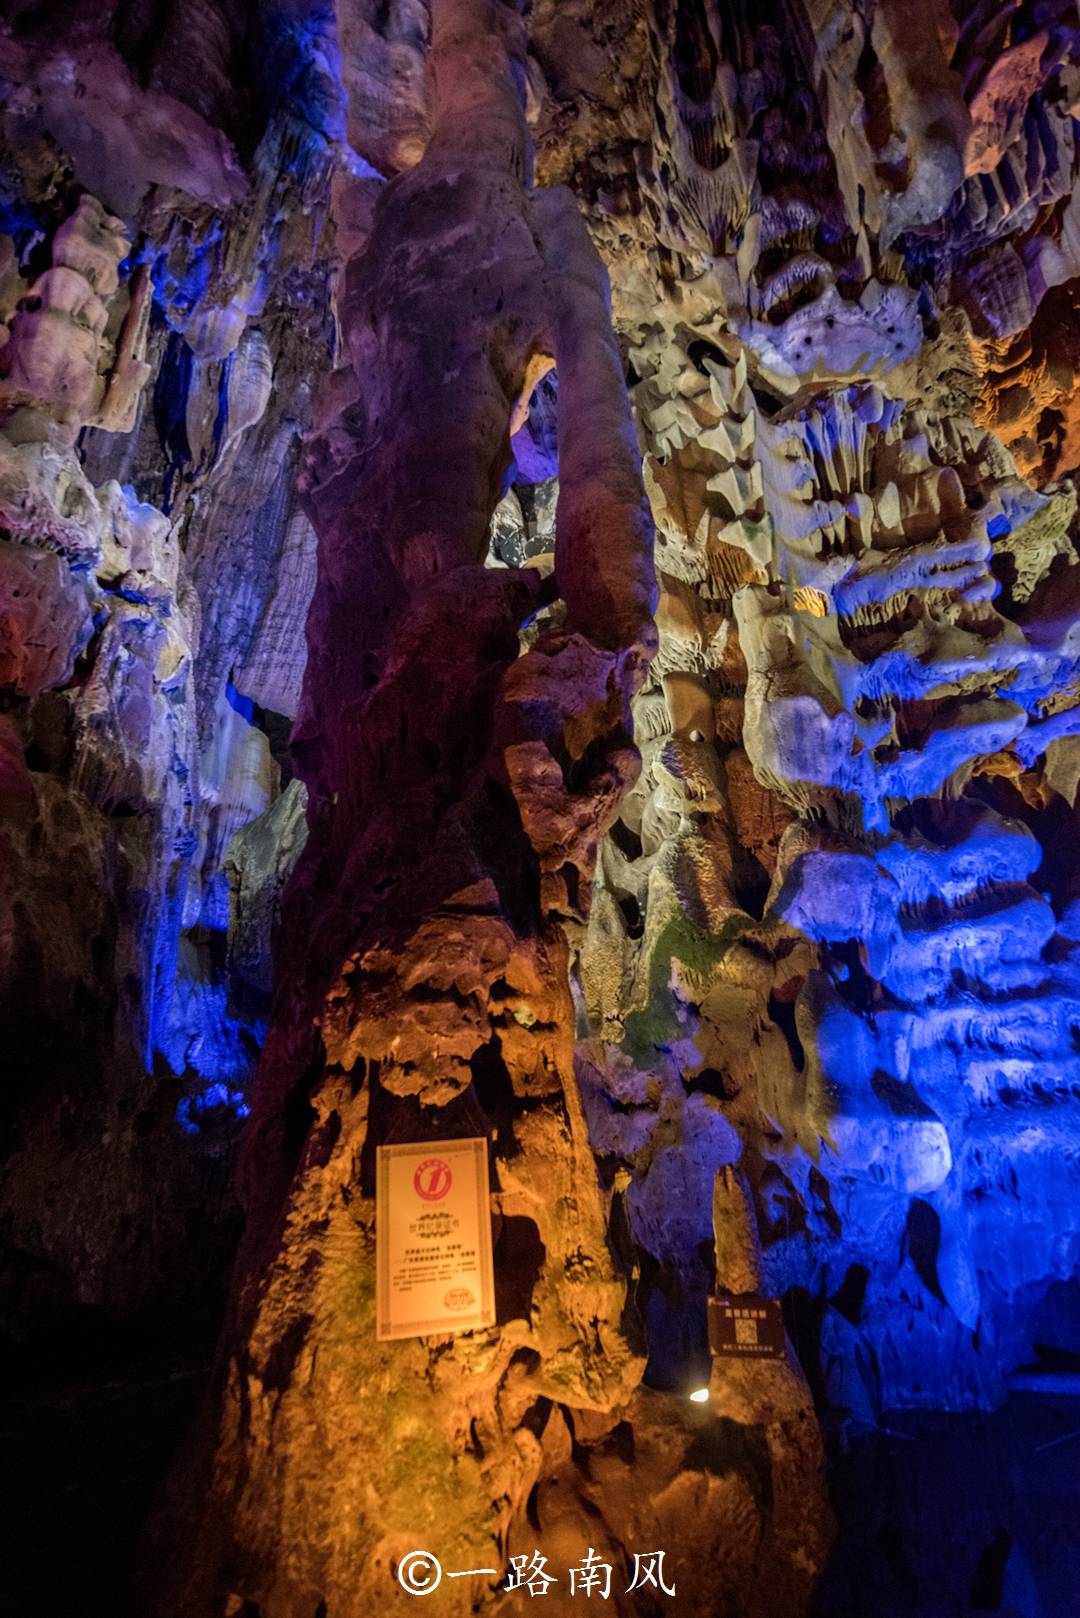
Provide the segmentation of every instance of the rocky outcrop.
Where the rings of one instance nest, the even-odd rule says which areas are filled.
[[[938,46],[929,20],[914,54],[881,7],[868,36],[814,12],[826,131],[766,162],[782,116],[750,117],[761,74],[793,49],[761,28],[739,58],[717,33],[684,42],[677,117],[727,187],[724,234],[687,236],[686,164],[664,100],[651,139],[674,156],[651,167],[678,215],[661,232],[684,272],[645,308],[628,263],[620,283],[657,530],[660,649],[634,711],[644,770],[604,848],[581,974],[592,1029],[587,1096],[593,1136],[630,1177],[625,1196],[636,1243],[650,1254],[650,1376],[675,1380],[696,1339],[707,1282],[680,1219],[667,1229],[659,1213],[740,1155],[755,1193],[767,1282],[799,1311],[800,1342],[830,1403],[867,1422],[894,1405],[999,1402],[1010,1370],[1031,1356],[1036,1300],[1076,1269],[1078,1230],[1059,1199],[1077,1123],[1070,1079],[1076,994],[1070,899],[1054,844],[1073,812],[1075,493],[1068,479],[1034,488],[1019,475],[1070,466],[1064,435],[1040,418],[1041,461],[1032,449],[1036,391],[1011,422],[999,356],[1022,347],[1046,288],[1023,268],[1067,253],[1070,203],[1020,255],[1005,240],[1035,218],[1023,199],[1068,197],[1071,131],[1057,117],[1070,81],[1048,69],[1047,40],[1032,41],[984,77],[973,61],[957,79],[962,43]],[[893,124],[893,154],[862,66],[872,48]],[[919,279],[929,254],[959,310],[942,312]],[[973,188],[990,179],[1009,197],[1008,211],[972,213]],[[993,423],[1023,452],[1019,467],[986,426]],[[1026,162],[1026,192],[1006,178]],[[924,138],[934,108],[936,156]],[[1020,267],[1006,287],[1005,253]]]
[[[227,851],[233,833],[268,810],[280,790],[279,756],[298,695],[314,541],[295,504],[294,467],[329,312],[317,304],[298,320],[304,274],[325,285],[325,259],[299,272],[281,233],[303,238],[336,136],[299,115],[317,99],[318,70],[307,64],[269,114],[245,179],[229,135],[163,88],[141,89],[112,46],[85,41],[108,20],[97,16],[76,43],[47,37],[40,18],[25,17],[1,42],[3,208],[0,262],[0,690],[15,804],[39,806],[4,826],[2,991],[4,1042],[12,1060],[10,1169],[0,1196],[4,1251],[20,1277],[16,1336],[32,1341],[66,1310],[130,1320],[216,1289],[236,1213],[226,1192],[230,1159],[267,1008],[229,969]],[[269,938],[254,918],[274,905],[246,883],[237,899],[236,929],[258,932],[266,958],[244,969],[259,979],[269,971]],[[40,1028],[50,1025],[59,1054],[55,1084],[38,1087]],[[140,1186],[161,1184],[161,1206],[152,1219],[139,1215]],[[190,1244],[187,1227],[206,1201],[206,1242]],[[109,1204],[109,1184],[131,1187]]]
[[[238,1182],[248,1221],[200,1470],[178,1476],[175,1511],[203,1504],[176,1611],[365,1612],[425,1526],[451,1566],[499,1565],[499,1578],[448,1581],[436,1601],[515,1610],[501,1573],[519,1553],[576,1561],[601,1530],[613,1560],[664,1543],[694,1611],[803,1610],[828,1531],[809,1393],[847,1442],[897,1407],[997,1406],[1018,1368],[1060,1364],[1076,1282],[1077,756],[1077,47],[1071,7],[813,0],[782,6],[472,0],[150,4],[13,8],[0,37],[0,1033],[14,1060],[0,1196],[0,1323],[28,1355],[59,1320],[165,1323],[215,1305],[236,1216],[226,1189],[245,1117]],[[441,1134],[490,1137],[499,1320],[485,1333],[380,1345],[371,1333],[374,1145]],[[708,1365],[705,1299],[716,1283],[781,1296],[800,1364]]]
[[[306,502],[319,535],[319,567],[308,629],[310,653],[293,749],[309,792],[309,836],[285,901],[275,1004],[242,1165],[248,1222],[214,1427],[210,1486],[181,1605],[211,1611],[225,1588],[269,1611],[317,1601],[356,1612],[411,1546],[418,1492],[448,1551],[501,1563],[529,1530],[526,1506],[538,1488],[557,1506],[561,1531],[586,1518],[588,1491],[564,1471],[570,1433],[602,1448],[621,1419],[642,1367],[605,1236],[606,1215],[575,1081],[566,929],[585,920],[597,844],[636,772],[628,709],[655,646],[651,531],[601,269],[569,197],[525,188],[529,144],[511,70],[525,39],[513,8],[449,0],[434,11],[432,135],[423,160],[380,195],[368,248],[346,268],[340,310],[348,366],[334,386],[349,407],[325,425],[309,456]],[[373,1339],[373,1150],[383,1140],[452,1135],[467,1129],[493,1138],[499,1327],[463,1340],[380,1344]],[[559,494],[553,590],[544,595],[537,571],[482,565],[516,402],[552,360],[558,369]],[[377,1467],[379,1498],[364,1508],[361,1477]],[[329,1400],[336,1411],[333,1437],[312,1416]],[[474,1594],[462,1584],[442,1608],[463,1611]],[[660,1471],[680,1465],[668,1440],[655,1455]],[[368,1390],[393,1385],[393,1419]],[[292,1518],[288,1501],[304,1479],[305,1512]],[[424,418],[409,419],[404,401],[423,393]],[[635,1395],[645,1441],[656,1420]],[[520,626],[540,610],[540,622],[521,649]]]

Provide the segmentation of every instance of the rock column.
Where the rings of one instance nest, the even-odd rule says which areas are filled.
[[[568,195],[528,191],[529,145],[522,110],[524,31],[516,6],[486,0],[436,0],[431,58],[432,136],[424,159],[382,192],[367,249],[345,268],[339,310],[345,358],[308,457],[305,500],[319,537],[319,574],[308,623],[309,660],[293,750],[309,791],[309,838],[286,897],[276,961],[276,1000],[240,1172],[247,1217],[217,1387],[181,1497],[204,1502],[168,1612],[352,1617],[408,1600],[393,1576],[405,1553],[426,1546],[450,1568],[499,1568],[545,1459],[539,1417],[554,1401],[603,1414],[628,1397],[644,1365],[622,1331],[625,1289],[605,1240],[605,1207],[576,1089],[567,928],[586,915],[595,851],[637,769],[628,707],[654,649],[652,535],[601,267]],[[487,1331],[378,1344],[374,1316],[374,1162],[379,1143],[480,1134],[490,1137],[498,1325]],[[559,365],[565,477],[557,536],[558,602],[535,571],[484,567],[490,521],[510,456],[509,437],[538,373]],[[467,1612],[484,1577],[443,1581],[428,1610]]]

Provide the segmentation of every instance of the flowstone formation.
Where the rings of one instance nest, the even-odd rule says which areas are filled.
[[[258,30],[266,70],[289,65],[277,82],[253,77],[245,105],[226,93],[225,60],[239,43],[210,9],[200,47],[199,107],[182,57],[190,16],[150,42],[102,10],[66,38],[46,8],[20,7],[0,36],[0,687],[5,815],[0,890],[0,972],[9,1149],[0,1183],[7,1331],[17,1348],[34,1352],[65,1322],[78,1342],[83,1323],[204,1318],[236,1234],[229,1163],[269,1005],[269,932],[282,879],[303,836],[303,797],[280,764],[304,664],[303,621],[314,580],[314,536],[298,505],[294,474],[313,387],[330,362],[321,227],[336,150],[339,87],[318,58],[319,16],[306,19],[310,60],[298,56],[297,22],[268,12]]]
[[[205,1406],[159,1506],[134,1618],[346,1618],[409,1602],[396,1573],[422,1545],[470,1576],[441,1582],[431,1612],[521,1612],[530,1598],[503,1588],[510,1557],[547,1557],[547,1612],[578,1611],[565,1574],[592,1547],[614,1564],[613,1611],[911,1618],[1000,1610],[1056,1618],[1072,1565],[1061,1492],[965,1501],[945,1560],[936,1546],[949,1448],[981,1433],[998,1466],[1016,1386],[1070,1385],[1080,1351],[1080,870],[1080,570],[1077,566],[1080,20],[1069,0],[535,0],[260,0],[80,6],[13,0],[0,20],[0,1017],[7,1150],[0,1174],[0,1350],[67,1375],[88,1343],[105,1365],[144,1343],[202,1386],[233,1258],[232,1290]],[[490,1142],[497,1323],[488,1331],[377,1343],[373,1324],[375,1147],[480,1134]],[[706,1300],[715,1290],[782,1299],[789,1343],[772,1362],[709,1359]],[[903,1530],[850,1490],[873,1472],[863,1438],[900,1441]],[[626,1590],[635,1553],[664,1549],[678,1595]],[[816,1412],[832,1446],[840,1546],[822,1583],[831,1530]],[[94,1612],[85,1590],[60,1584],[55,1612]],[[18,1599],[48,1611],[35,1570]]]
[[[1076,668],[1074,490],[1067,484],[1036,494],[993,442],[955,416],[888,398],[887,383],[862,376],[793,411],[763,413],[748,385],[746,353],[718,336],[715,354],[677,378],[698,427],[692,439],[670,426],[651,472],[660,527],[661,648],[636,709],[647,769],[601,859],[605,893],[596,899],[582,977],[600,1043],[585,1061],[604,1146],[639,1171],[627,1200],[645,1235],[669,1199],[666,1176],[711,1175],[717,1150],[752,1152],[772,1290],[801,1292],[829,1402],[870,1421],[895,1404],[997,1401],[1006,1374],[1030,1355],[1029,1321],[1017,1303],[1074,1274],[1077,1234],[1070,1220],[1077,984],[1072,956],[1072,897],[1037,840],[1053,835],[1055,780],[1071,795]],[[699,1299],[704,1279],[683,1253],[652,1252],[687,1301]],[[654,1160],[645,1087],[659,1075],[665,1096],[652,1127],[668,1122]],[[1002,1196],[1024,1205],[1012,1244],[1003,1243]],[[607,1094],[632,1105],[628,1116],[611,1116]],[[674,1341],[658,1315],[659,1355]]]
[[[644,770],[604,848],[581,972],[592,1037],[578,1049],[594,1146],[627,1174],[629,1226],[647,1257],[639,1293],[651,1323],[651,1373],[674,1385],[702,1332],[706,1189],[719,1162],[741,1160],[753,1183],[770,1290],[787,1298],[792,1329],[828,1405],[870,1425],[893,1406],[995,1404],[1040,1337],[1066,1349],[1067,1322],[1048,1323],[1042,1299],[1077,1273],[1076,901],[1064,851],[1076,799],[1077,659],[1076,493],[1068,477],[1034,486],[986,424],[994,342],[1027,327],[1048,285],[1069,278],[1074,158],[1069,34],[1031,33],[1017,14],[1010,51],[980,68],[923,41],[914,53],[887,6],[877,8],[868,37],[879,57],[874,101],[842,67],[869,47],[858,16],[840,40],[815,12],[816,54],[801,60],[770,23],[728,30],[676,19],[673,69],[660,60],[648,158],[637,153],[638,207],[659,228],[618,290],[658,539],[660,649],[634,711]],[[767,87],[818,73],[818,99],[777,106]],[[642,311],[639,262],[652,262],[667,296]],[[657,208],[689,184],[699,206]],[[691,1185],[696,1216],[667,1222]]]
[[[432,1593],[435,1611],[514,1610],[501,1570],[540,1533],[546,1557],[581,1556],[596,1537],[629,1570],[633,1548],[664,1547],[686,1600],[723,1611],[738,1598],[751,1545],[765,1548],[760,1604],[803,1597],[823,1552],[821,1455],[807,1389],[792,1361],[773,1368],[772,1429],[746,1399],[722,1419],[641,1389],[640,1334],[616,1263],[576,1082],[567,934],[587,917],[596,847],[637,772],[629,709],[656,646],[652,533],[602,269],[570,195],[524,185],[531,156],[518,85],[526,35],[515,8],[476,0],[439,0],[433,12],[431,133],[422,161],[379,195],[369,241],[345,268],[338,299],[344,354],[304,471],[305,502],[319,534],[319,569],[308,629],[310,651],[293,751],[309,792],[309,836],[284,900],[274,1011],[240,1168],[246,1216],[221,1377],[197,1471],[180,1479],[187,1509],[201,1502],[181,1589],[164,1597],[170,1611],[353,1612],[410,1599],[393,1577],[421,1541],[478,1572]],[[453,1337],[381,1344],[374,1337],[374,1151],[380,1143],[481,1133],[492,1138],[497,1327]],[[537,569],[485,565],[493,508],[535,377],[554,365],[558,373],[559,501],[551,588]],[[552,1611],[573,1606],[566,1589],[548,1593]],[[772,1496],[800,1501],[780,1521]],[[425,415],[411,419],[406,401],[424,394]]]

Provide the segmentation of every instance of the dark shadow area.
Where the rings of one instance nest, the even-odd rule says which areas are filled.
[[[114,1340],[107,1358],[99,1336],[91,1370],[65,1380],[55,1366],[50,1377],[23,1377],[24,1391],[7,1391],[0,1400],[0,1448],[9,1485],[0,1541],[0,1618],[152,1618],[134,1608],[127,1592],[129,1574],[146,1513],[171,1456],[196,1409],[208,1376],[212,1337],[151,1349]],[[73,1343],[70,1364],[80,1363]]]
[[[831,1559],[811,1605],[811,1618],[978,1618],[994,1612],[1010,1618],[1076,1618],[1080,1613],[1080,1399],[1047,1393],[1015,1393],[995,1412],[897,1411],[886,1414],[878,1431],[847,1429],[830,1441],[831,1487],[839,1528]]]
[[[636,1300],[647,1342],[648,1358],[643,1378],[644,1385],[658,1391],[685,1394],[709,1381],[710,1364],[704,1296],[711,1277],[702,1263],[701,1294],[692,1293],[674,1266],[660,1264],[650,1253],[640,1250],[641,1268]]]
[[[500,1219],[493,1253],[497,1323],[502,1325],[513,1319],[530,1320],[533,1294],[544,1263],[545,1249],[534,1221],[524,1216],[506,1216]]]

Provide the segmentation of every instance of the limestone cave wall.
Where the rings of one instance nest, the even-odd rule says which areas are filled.
[[[36,1539],[55,1502],[37,1438],[57,1386],[78,1382],[86,1476],[95,1474],[101,1388],[185,1387],[137,1474],[103,1490],[106,1556],[40,1587],[17,1553],[10,1610],[168,1618],[342,1618],[413,1607],[396,1574],[411,1547],[501,1575],[442,1582],[428,1611],[518,1613],[500,1585],[509,1558],[541,1546],[554,1567],[601,1543],[617,1566],[662,1543],[681,1580],[676,1604],[612,1590],[619,1613],[1067,1616],[1080,1576],[1072,1494],[1029,1470],[1037,1453],[1068,1472],[1068,1408],[1080,1366],[1080,525],[1078,509],[1080,15],[1064,0],[252,0],[5,0],[0,27],[0,1335]],[[497,1324],[487,1331],[385,1344],[373,1336],[375,1146],[483,1134],[491,1141]],[[787,1356],[752,1366],[709,1356],[706,1299],[721,1289],[783,1299]],[[1012,1482],[980,1493],[978,1455]],[[945,1479],[970,1467],[962,1513]],[[954,1556],[933,1548],[952,1512]]]

